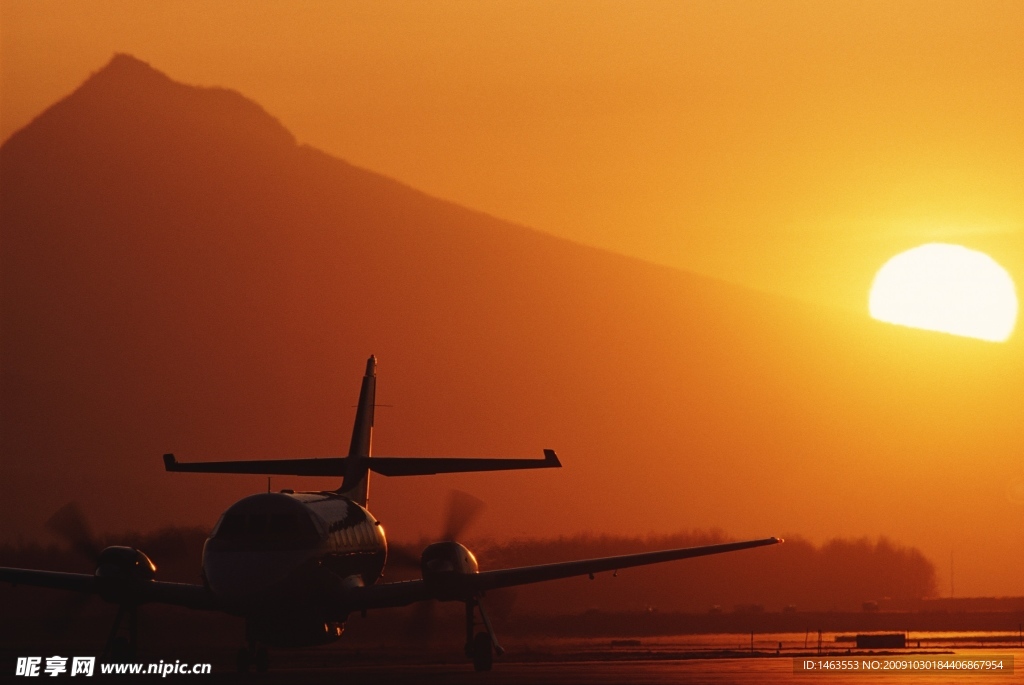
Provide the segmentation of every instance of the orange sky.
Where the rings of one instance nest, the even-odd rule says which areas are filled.
[[[956,241],[987,251],[1014,274],[1024,274],[1024,128],[1024,7],[1018,2],[737,2],[733,3],[463,2],[406,3],[50,2],[3,0],[2,7],[2,139],[71,90],[118,51],[131,53],[185,83],[230,86],[262,104],[304,142],[444,198],[568,238],[764,289],[866,311],[866,293],[875,270],[893,253],[928,240]]]
[[[670,349],[651,350],[654,382],[678,408],[720,417],[699,436],[725,453],[777,455],[770,487],[762,471],[734,462],[712,464],[757,496],[739,498],[728,507],[728,532],[743,535],[809,530],[809,536],[889,534],[925,549],[943,574],[951,536],[965,558],[998,549],[962,573],[961,593],[1020,592],[1019,549],[1004,553],[1023,510],[1003,492],[1024,474],[1019,456],[1020,333],[1007,346],[900,335],[867,325],[867,291],[874,272],[890,255],[923,242],[946,239],[986,251],[1024,283],[1024,3],[1001,3],[569,3],[426,3],[28,2],[0,0],[0,138],[5,139],[108,62],[115,52],[131,53],[179,82],[234,88],[278,118],[300,141],[444,199],[574,240],[750,286],[849,309],[800,339],[805,349],[788,349],[812,309],[768,325],[776,358],[742,336],[745,356],[729,350],[703,350],[727,369],[791,368],[791,377],[725,378],[743,391],[721,393],[720,405],[688,387],[693,375],[718,392],[720,379],[703,379],[704,368]],[[562,369],[552,369],[516,398],[537,415],[513,414],[487,374],[474,375],[483,408],[457,443],[422,441],[448,418],[402,408],[383,418],[378,447],[394,453],[492,453],[495,444],[519,454],[520,443],[501,443],[503,422],[518,423],[524,448],[563,447],[573,456],[635,448],[637,435],[671,453],[692,426],[652,421],[646,406],[628,404],[626,417],[611,412],[600,433],[573,435],[565,414],[599,420],[566,389],[559,416],[530,403]],[[418,383],[435,395],[439,370],[418,360],[419,349],[372,349],[388,362],[387,388],[406,403]],[[667,478],[630,494],[657,511],[683,507],[683,522],[706,516],[699,473],[688,463],[675,466],[693,501],[671,502],[681,486]],[[331,341],[334,380],[347,408],[353,358],[361,364],[367,350],[337,352]],[[527,483],[537,500],[567,487],[565,475]],[[838,379],[827,375],[838,341],[854,350]],[[190,494],[199,488],[252,490],[249,483],[203,485],[179,479],[171,487]],[[905,507],[894,496],[879,506],[872,478],[908,493]],[[581,495],[602,504],[617,484],[611,475]],[[657,322],[669,342],[692,321]],[[985,584],[994,559],[1010,559],[997,583]],[[831,479],[837,471],[850,478],[851,498]],[[620,369],[611,386],[629,389],[633,377]],[[218,425],[223,443],[251,447]],[[419,485],[386,484],[401,499]],[[778,478],[780,468],[809,480]],[[166,449],[146,442],[139,455]],[[830,484],[815,495],[814,477]],[[925,405],[914,414],[904,397]],[[477,480],[452,481],[474,491]],[[784,381],[789,396],[771,396]],[[593,370],[580,363],[579,379]]]

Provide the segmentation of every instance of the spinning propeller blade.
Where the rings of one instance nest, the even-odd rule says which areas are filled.
[[[75,554],[91,563],[95,563],[101,550],[78,503],[71,502],[63,506],[46,521],[45,526],[48,530],[67,544]],[[47,630],[58,635],[66,635],[77,621],[92,597],[87,594],[74,594],[63,598],[54,604],[47,613],[45,624]]]
[[[442,533],[441,540],[448,541],[456,541],[480,515],[485,507],[484,502],[471,494],[457,490],[451,490],[449,497],[445,525]]]
[[[453,489],[449,494],[443,528],[439,539],[443,541],[455,541],[473,524],[485,508],[485,503],[471,494]],[[439,620],[436,601],[426,601],[415,605],[404,632],[406,640],[423,642],[432,638],[439,628]],[[395,546],[388,549],[388,563],[397,567],[419,569],[421,561],[419,556],[411,552],[408,548]]]
[[[101,548],[77,503],[71,502],[59,509],[45,524],[48,530],[69,544],[72,550],[84,558],[94,563],[99,556]]]

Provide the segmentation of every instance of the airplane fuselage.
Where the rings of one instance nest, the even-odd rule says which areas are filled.
[[[275,633],[287,634],[289,643],[311,644],[328,642],[340,636],[345,617],[326,615],[316,599],[339,593],[348,587],[372,585],[381,577],[386,560],[387,544],[383,528],[368,510],[346,497],[334,492],[283,492],[252,495],[237,502],[224,512],[204,545],[202,571],[205,583],[232,613],[245,616],[253,626],[265,626],[260,631],[264,642],[281,644],[282,640],[273,638]],[[286,617],[289,624],[286,631],[281,623]]]

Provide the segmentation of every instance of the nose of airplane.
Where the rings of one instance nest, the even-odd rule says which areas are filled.
[[[261,600],[271,595],[289,592],[288,580],[304,563],[308,554],[297,550],[291,551],[227,550],[208,549],[204,559],[204,575],[211,590],[228,604],[242,605]]]
[[[299,573],[315,553],[321,540],[321,533],[313,516],[301,502],[285,494],[263,493],[244,498],[225,511],[204,547],[203,566],[204,577],[211,590],[226,603],[237,605],[261,600],[271,596],[301,593],[302,578]]]

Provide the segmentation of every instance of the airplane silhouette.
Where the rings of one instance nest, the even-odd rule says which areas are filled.
[[[171,454],[164,455],[165,470],[177,472],[320,476],[342,476],[342,484],[336,491],[259,493],[240,500],[225,510],[205,543],[202,561],[202,585],[156,581],[156,566],[145,553],[132,547],[111,546],[101,550],[90,541],[84,525],[70,509],[56,528],[97,560],[94,574],[85,574],[0,567],[0,581],[94,594],[119,607],[102,658],[133,661],[137,646],[137,614],[140,604],[161,603],[229,613],[245,618],[245,643],[237,657],[239,671],[268,670],[267,647],[295,647],[327,644],[340,637],[349,614],[434,600],[465,603],[465,653],[478,671],[491,670],[494,654],[504,654],[482,601],[487,591],[557,579],[777,544],[783,541],[776,537],[738,542],[494,570],[481,570],[473,553],[455,539],[462,527],[457,512],[450,520],[442,540],[425,547],[419,560],[421,578],[380,584],[389,551],[382,524],[366,509],[370,472],[394,476],[561,467],[555,451],[546,449],[542,459],[371,457],[371,437],[375,407],[376,359],[372,355],[366,364],[348,456],[333,458],[181,463]],[[127,635],[122,634],[121,623],[128,618]]]

